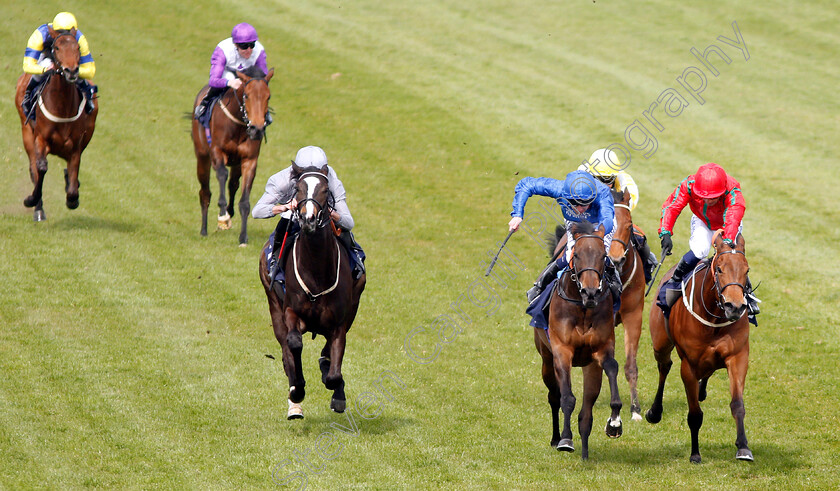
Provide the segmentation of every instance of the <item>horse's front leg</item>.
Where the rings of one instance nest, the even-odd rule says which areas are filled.
[[[693,463],[701,463],[701,458],[699,448],[699,431],[702,426],[703,420],[703,413],[699,401],[699,381],[692,369],[690,364],[687,360],[683,360],[681,364],[681,374],[687,398],[688,406],[688,411],[687,422],[690,429],[691,437],[691,450],[690,461]]]
[[[571,348],[552,342],[552,351],[554,363],[554,371],[560,390],[560,404],[564,419],[563,424],[563,428],[556,449],[560,451],[574,452],[572,435],[570,424],[571,415],[576,405],[576,399],[572,392],[571,381],[571,363],[573,354]]]
[[[45,175],[48,169],[47,156],[49,149],[45,141],[41,138],[26,132],[28,128],[24,128],[24,145],[28,155],[30,163],[30,177],[34,186],[32,194],[26,197],[23,202],[26,207],[35,207],[33,218],[36,221],[42,221],[47,219],[43,210],[42,193],[42,188]]]
[[[286,335],[286,342],[291,355],[291,366],[287,373],[289,377],[290,387],[290,391],[289,398],[291,403],[298,403],[302,402],[305,396],[305,381],[302,372],[302,366],[301,357],[303,345],[300,327],[300,320],[297,315],[292,309],[287,307],[284,313],[284,322],[287,330]]]
[[[637,389],[638,377],[637,357],[642,325],[643,297],[631,311],[621,313],[622,321],[624,327],[625,349],[625,360],[624,373],[630,389],[630,401],[631,417],[633,421],[642,421],[641,408],[639,401]],[[624,298],[622,301],[622,308],[625,304]]]
[[[730,407],[732,415],[736,423],[736,430],[737,434],[735,443],[737,448],[736,459],[740,460],[753,461],[753,455],[748,446],[744,423],[745,413],[745,408],[743,400],[743,394],[748,366],[748,351],[744,350],[736,355],[729,358],[726,362],[729,375],[731,398]]]
[[[546,338],[542,328],[534,327],[534,333],[535,345],[542,359],[542,367],[541,372],[543,381],[548,391],[548,399],[552,420],[552,434],[550,442],[551,447],[555,449],[560,441],[559,420],[559,412],[561,404],[561,396],[557,378],[555,372],[552,354]]]
[[[672,366],[671,353],[674,346],[667,334],[665,327],[666,320],[659,307],[653,305],[650,317],[650,330],[655,359],[657,363],[659,375],[658,385],[654,400],[649,409],[645,415],[645,419],[650,423],[655,424],[661,421],[663,410],[663,398],[665,382]]]
[[[257,159],[246,159],[242,161],[240,168],[241,178],[243,184],[241,197],[238,204],[241,220],[242,220],[239,241],[241,246],[246,245],[248,241],[247,230],[247,223],[250,213],[251,208],[250,203],[250,195],[255,177],[257,163]],[[231,194],[231,202],[233,198],[234,191]],[[238,185],[239,179],[236,180]]]
[[[341,367],[346,345],[346,326],[343,325],[336,328],[327,342],[324,351],[329,347],[328,370],[324,376],[324,364],[321,365],[322,375],[322,380],[326,388],[334,391],[330,406],[333,411],[341,413],[346,409],[346,397],[344,389],[345,383],[341,371]]]
[[[591,433],[593,418],[593,407],[600,393],[602,382],[602,368],[597,362],[593,362],[588,365],[583,367],[583,400],[578,419],[578,424],[581,441],[581,456],[582,460],[587,460],[589,455],[588,446],[588,440]]]
[[[80,164],[81,152],[80,149],[71,155],[71,157],[64,172],[65,181],[66,203],[67,208],[72,209],[78,208],[79,204],[79,181],[78,177]]]
[[[623,432],[622,423],[620,416],[620,411],[622,407],[622,402],[620,398],[617,379],[619,370],[618,363],[614,357],[614,347],[610,347],[604,354],[603,358],[599,361],[607,378],[610,389],[610,399],[611,415],[607,422],[605,429],[606,435],[611,438],[617,438],[621,436]]]
[[[219,185],[220,194],[218,202],[219,210],[217,227],[222,230],[226,230],[230,228],[231,224],[231,217],[227,210],[226,185],[229,174],[227,167],[227,155],[222,152],[218,147],[214,146],[211,151],[212,157],[212,165],[216,172],[216,175]]]

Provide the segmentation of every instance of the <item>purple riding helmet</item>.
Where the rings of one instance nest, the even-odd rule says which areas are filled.
[[[258,37],[256,29],[248,23],[240,23],[233,27],[231,34],[232,40],[235,44],[254,42],[258,40]]]

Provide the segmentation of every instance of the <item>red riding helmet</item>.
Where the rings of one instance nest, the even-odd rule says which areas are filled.
[[[722,195],[726,192],[727,175],[723,168],[714,163],[708,163],[699,168],[694,177],[694,186],[692,190],[693,194],[701,198],[710,199],[716,198]]]

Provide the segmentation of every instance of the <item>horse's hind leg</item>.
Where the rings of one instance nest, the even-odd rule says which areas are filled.
[[[698,397],[701,402],[705,400],[707,396],[707,391],[708,377],[701,379],[699,383],[699,393]]]
[[[65,181],[66,205],[69,209],[76,209],[79,205],[79,183],[78,176],[80,164],[81,152],[80,150],[73,154],[67,164],[67,167],[64,172]]]
[[[549,347],[542,341],[541,336],[538,330],[543,330],[536,327],[534,331],[535,345],[542,359],[542,368],[541,372],[543,381],[548,390],[548,402],[550,406],[552,421],[552,434],[550,444],[553,448],[557,448],[560,441],[559,420],[559,411],[561,403],[561,398],[559,385],[555,374],[552,355]]]
[[[737,448],[736,459],[740,460],[753,461],[753,455],[748,446],[744,423],[745,413],[745,408],[743,400],[743,394],[748,366],[748,355],[744,350],[738,354],[729,358],[726,362],[729,375],[731,398],[730,407],[732,415],[736,423],[736,430],[737,434],[735,443]]]
[[[346,408],[346,397],[344,389],[345,385],[341,372],[341,368],[346,342],[346,326],[343,325],[336,328],[325,346],[324,351],[329,345],[329,368],[325,377],[323,374],[323,365],[321,365],[322,375],[322,380],[326,388],[334,391],[330,406],[332,410],[339,413],[343,413]],[[321,362],[319,359],[319,366]]]
[[[578,419],[578,426],[581,439],[581,456],[582,460],[587,460],[589,455],[588,448],[588,440],[591,432],[593,421],[593,407],[600,393],[602,382],[602,370],[596,361],[588,365],[583,367],[583,399],[581,408]]]

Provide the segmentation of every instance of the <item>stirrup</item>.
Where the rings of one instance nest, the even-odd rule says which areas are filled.
[[[750,315],[756,315],[760,313],[760,307],[759,305],[762,301],[750,293],[746,295],[747,300],[747,304],[748,310]]]

